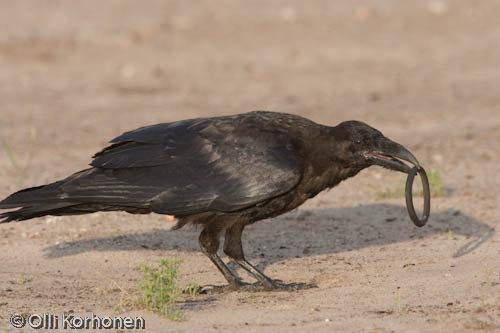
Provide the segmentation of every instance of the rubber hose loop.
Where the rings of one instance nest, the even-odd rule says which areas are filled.
[[[430,189],[427,175],[424,169],[422,168],[413,167],[408,174],[406,185],[405,196],[406,200],[406,204],[409,215],[415,226],[419,227],[423,227],[426,223],[429,217],[430,213]],[[419,219],[415,211],[413,200],[413,195],[412,190],[413,186],[414,178],[418,172],[422,181],[423,186],[424,206],[423,215],[421,219]]]

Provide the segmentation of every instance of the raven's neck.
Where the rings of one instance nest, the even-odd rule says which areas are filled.
[[[350,143],[347,138],[341,137],[335,132],[334,127],[324,126],[320,125],[318,135],[315,139],[316,145],[311,151],[311,154],[308,159],[311,163],[313,173],[318,179],[318,183],[322,189],[331,188],[337,185],[342,181],[356,175],[368,165],[359,166],[355,164],[355,161],[350,161],[349,156],[352,156],[349,151]]]

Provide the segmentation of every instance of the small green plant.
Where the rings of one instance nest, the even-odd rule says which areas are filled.
[[[454,234],[453,230],[449,229],[448,230],[447,235],[447,239],[449,240],[453,240],[454,238]]]
[[[401,198],[405,196],[405,188],[406,180],[400,180],[397,184],[392,187],[388,187],[383,190],[377,191],[375,193],[375,200],[381,200]],[[443,185],[438,170],[430,170],[427,174],[430,186],[431,198],[442,197],[447,195],[447,192]],[[423,190],[418,190],[420,191],[415,192],[415,196],[422,197],[423,195]],[[416,181],[420,181],[419,180],[418,176]]]
[[[4,140],[0,138],[0,142],[2,146],[3,149],[7,155],[12,165],[16,170],[17,171],[21,171],[21,167],[20,167],[14,154],[8,143]]]
[[[431,196],[432,197],[443,197],[447,195],[447,191],[443,185],[438,171],[436,170],[432,170],[426,175],[428,175],[428,179],[430,184]],[[423,190],[418,193],[420,197],[421,196],[423,195]]]
[[[375,192],[375,199],[378,200],[382,200],[400,198],[405,196],[405,191],[404,184],[398,184],[392,188],[388,188],[388,187],[383,190]]]
[[[19,179],[19,183],[22,184],[25,173],[31,162],[32,158],[34,154],[37,143],[37,131],[36,127],[32,126],[30,132],[29,142],[27,146],[27,151],[25,156],[24,163],[19,163],[19,160],[10,145],[7,141],[0,137],[0,145],[1,149],[6,153],[8,158],[11,163],[13,168]]]
[[[21,273],[19,278],[18,280],[18,284],[20,285],[24,285],[28,283],[32,282],[33,278],[29,278],[23,273]]]
[[[396,293],[396,304],[397,310],[400,314],[402,312],[401,299],[401,294],[400,289],[398,286]]]
[[[176,300],[181,293],[181,291],[176,284],[178,268],[181,262],[179,259],[161,259],[157,269],[141,264],[139,267],[143,274],[143,278],[140,284],[140,290],[142,294],[139,302],[145,305],[146,309],[159,314],[171,320],[182,320],[183,317],[181,311],[176,304]]]
[[[200,290],[200,286],[199,284],[195,282],[196,283],[192,283],[184,287],[183,292],[183,293],[187,294],[192,297],[196,296],[198,295]]]
[[[133,307],[139,305],[136,303],[138,303],[136,298],[132,297],[129,292],[120,286],[115,280],[111,280],[112,285],[114,286],[114,290],[119,290],[120,294],[120,300],[118,304],[113,307],[114,312],[118,314],[129,310]],[[107,291],[103,290],[103,294],[107,294]]]

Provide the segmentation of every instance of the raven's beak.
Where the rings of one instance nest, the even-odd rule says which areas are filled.
[[[402,160],[409,162],[416,166],[419,170],[421,168],[419,163],[415,156],[403,146],[386,138],[384,138],[383,142],[379,146],[380,148],[370,152],[365,153],[364,156],[374,164],[393,170],[400,171],[405,173],[409,173],[412,168],[406,164],[401,161]]]

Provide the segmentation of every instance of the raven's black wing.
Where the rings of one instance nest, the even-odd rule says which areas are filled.
[[[47,204],[56,209],[68,206],[74,211],[82,209],[112,210],[116,209],[140,212],[153,212],[175,215],[186,215],[206,211],[218,211],[227,212],[236,211],[273,198],[289,191],[297,185],[302,175],[300,148],[286,129],[266,122],[255,114],[240,116],[188,120],[145,127],[124,134],[111,141],[112,145],[95,155],[90,169],[84,170],[56,183],[17,192],[0,203],[0,208],[26,207],[41,213]]]
[[[261,123],[252,124],[252,120],[227,117],[218,118],[198,119],[151,126],[128,132],[113,140],[114,144],[96,155],[91,165],[102,170],[112,170],[113,178],[129,186],[137,186],[152,211],[165,214],[184,215],[208,210],[228,212],[235,211],[278,196],[290,190],[298,184],[302,175],[299,148],[286,132],[273,129]],[[128,195],[134,197],[138,192],[131,191]]]

